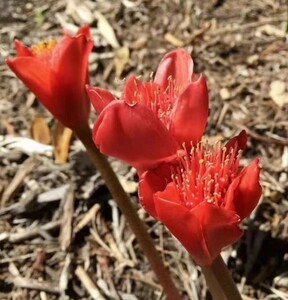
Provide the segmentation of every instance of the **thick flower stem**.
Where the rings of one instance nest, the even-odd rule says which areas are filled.
[[[202,270],[206,280],[208,286],[214,300],[243,300],[236,285],[232,278],[231,274],[228,269],[220,254],[214,261],[210,268],[203,267]]]
[[[139,244],[150,263],[151,267],[157,276],[159,281],[163,288],[168,300],[181,300],[178,292],[171,278],[168,270],[165,266],[160,256],[155,247],[151,238],[148,233],[147,229],[144,224],[140,219],[130,199],[121,185],[117,177],[106,158],[100,152],[93,142],[91,131],[88,125],[87,125],[74,131],[80,140],[81,140],[95,166],[102,176],[110,192],[121,211],[125,216],[127,221],[136,237]]]

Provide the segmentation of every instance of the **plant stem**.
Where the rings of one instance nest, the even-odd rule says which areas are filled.
[[[92,139],[92,133],[87,123],[86,125],[81,128],[74,130],[79,139],[81,140],[95,166],[102,176],[110,192],[118,206],[126,218],[127,221],[136,237],[138,242],[149,262],[159,281],[163,288],[168,300],[181,300],[178,292],[171,278],[168,270],[165,266],[159,254],[156,249],[152,240],[147,231],[147,229],[144,224],[140,219],[129,197],[124,190],[117,177],[110,165],[105,156],[103,156],[95,145]]]
[[[213,262],[212,266],[208,268],[204,267],[202,269],[204,275],[208,286],[214,300],[243,300],[236,285],[232,278],[231,274],[228,269],[220,254]]]

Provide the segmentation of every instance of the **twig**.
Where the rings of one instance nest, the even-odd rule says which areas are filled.
[[[120,231],[119,230],[120,226],[119,215],[119,211],[114,201],[109,201],[109,203],[112,209],[112,226],[115,239],[119,248],[119,252],[126,258],[129,258],[128,253]]]
[[[4,206],[6,202],[10,200],[11,198],[16,192],[20,186],[27,175],[39,164],[39,160],[35,157],[32,156],[25,161],[22,166],[17,172],[9,185],[4,192],[2,196],[1,206]]]
[[[72,187],[73,186],[70,186],[67,192],[65,203],[63,207],[63,215],[62,219],[61,224],[59,239],[60,243],[60,247],[62,251],[66,251],[69,247],[71,243],[72,235],[72,221],[74,209],[74,191]]]
[[[41,283],[33,279],[29,278],[25,278],[21,276],[16,276],[13,281],[13,284],[17,287],[35,290],[44,291],[49,293],[58,294],[60,293],[59,288],[56,286],[52,286],[51,283],[41,282]]]
[[[69,274],[71,266],[71,261],[72,261],[70,252],[69,254],[67,254],[65,259],[63,268],[60,275],[59,282],[59,290],[63,299],[65,299],[65,291],[67,290],[69,279]]]
[[[100,208],[100,206],[97,202],[95,205],[90,208],[90,209],[74,228],[74,234],[78,233],[83,228],[93,219],[99,210]]]
[[[288,139],[280,139],[272,138],[260,135],[250,129],[244,125],[240,124],[236,126],[240,129],[244,129],[247,133],[249,135],[256,140],[263,141],[261,142],[269,143],[269,144],[273,143],[281,145],[286,146],[288,145]]]
[[[42,232],[40,231],[48,231],[57,229],[60,226],[61,222],[62,221],[56,220],[58,221],[53,221],[45,224],[45,225],[35,228],[29,228],[19,233],[14,233],[10,234],[9,238],[9,242],[12,243],[16,243],[29,239],[31,239],[37,236]]]
[[[218,30],[214,30],[207,33],[212,36],[221,35],[229,33],[242,32],[240,31],[251,29],[260,26],[268,24],[276,23],[286,21],[286,17],[285,15],[281,15],[276,17],[271,18],[267,18],[262,20],[248,23],[246,23],[240,26],[231,27],[231,26],[223,28],[219,28]]]
[[[94,283],[89,276],[81,266],[78,266],[75,271],[76,276],[77,276],[82,283],[85,288],[92,298],[92,299],[97,300],[105,300],[105,299],[100,292],[100,291]]]

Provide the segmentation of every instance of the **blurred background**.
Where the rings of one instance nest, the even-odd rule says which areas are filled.
[[[164,53],[183,46],[193,56],[195,72],[204,74],[207,78],[210,95],[210,113],[206,136],[211,141],[226,140],[245,128],[248,134],[248,150],[243,154],[242,165],[246,166],[254,157],[260,157],[262,166],[261,182],[263,189],[263,199],[250,219],[244,222],[245,234],[239,243],[225,250],[223,255],[245,299],[288,299],[288,77],[288,2],[284,0],[201,0],[152,0],[122,0],[106,1],[54,0],[36,1],[8,0],[0,2],[0,262],[0,299],[103,299],[164,299],[159,286],[123,217],[117,209],[97,171],[93,168],[80,142],[73,137],[71,131],[57,123],[35,98],[5,65],[5,59],[15,55],[13,40],[17,38],[28,46],[47,40],[60,38],[64,29],[74,35],[80,26],[89,24],[95,44],[90,60],[90,84],[110,89],[116,96],[120,95],[124,79],[132,73],[150,79]],[[139,207],[139,214],[146,224],[184,299],[210,299],[203,277],[179,243],[175,241],[162,225],[156,222]],[[137,180],[135,170],[116,160],[110,160],[125,189],[137,203]],[[95,294],[85,288],[87,277],[92,279]],[[97,116],[92,111],[91,126]]]

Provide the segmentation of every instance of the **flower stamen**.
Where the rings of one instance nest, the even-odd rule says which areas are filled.
[[[50,40],[48,41],[40,42],[40,43],[31,47],[32,54],[36,57],[41,59],[43,61],[49,63],[53,52],[57,44],[57,41],[55,40]]]
[[[180,194],[181,200],[187,208],[191,208],[203,201],[220,206],[223,205],[224,197],[230,184],[239,172],[239,163],[242,151],[235,148],[228,149],[219,142],[214,145],[210,145],[207,141],[199,143],[188,152],[184,145],[182,150],[177,151],[178,157],[179,165],[172,170],[172,181]]]

